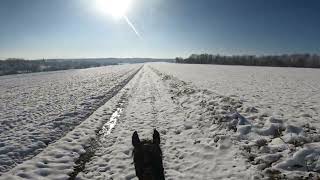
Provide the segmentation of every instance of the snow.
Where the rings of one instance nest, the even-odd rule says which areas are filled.
[[[55,136],[55,140],[47,146],[40,143],[31,144],[40,152],[31,157],[23,160],[20,164],[4,173],[0,179],[67,179],[71,178],[80,179],[136,179],[133,162],[131,138],[133,131],[138,131],[140,139],[151,139],[154,127],[160,132],[161,146],[166,179],[319,179],[320,165],[320,135],[318,118],[319,114],[319,99],[316,93],[316,87],[320,87],[320,81],[316,78],[320,73],[316,69],[272,68],[235,66],[187,65],[164,63],[147,63],[139,71],[124,87],[120,86],[107,101],[102,101],[98,108],[93,108],[90,114],[63,134]],[[141,65],[122,65],[108,68],[110,74],[102,74],[106,69],[93,68],[81,73],[85,73],[75,86],[80,90],[84,88],[81,82],[89,75],[93,76],[87,80],[87,84],[95,80],[97,76],[106,80],[101,83],[94,81],[95,87],[90,91],[86,91],[86,97],[89,93],[96,93],[94,97],[103,96],[99,88],[120,84],[137,70]],[[11,164],[17,148],[6,143],[0,143],[1,168]],[[78,71],[63,71],[64,75],[57,77],[63,81]],[[28,78],[40,81],[51,74],[39,74]],[[28,124],[38,131],[37,124]],[[304,101],[297,101],[300,97],[304,97]],[[25,144],[21,144],[20,149],[25,148]],[[22,87],[16,86],[20,92]],[[306,84],[311,88],[304,88]],[[12,132],[8,137],[14,136]],[[82,115],[82,110],[77,112]],[[52,78],[46,78],[47,82]],[[56,89],[60,88],[57,84]]]
[[[43,73],[37,73],[20,75],[4,76],[0,77],[0,137],[0,175],[20,163],[31,158],[43,150],[49,144],[64,136],[68,132],[78,125],[91,113],[112,96],[122,83],[132,75],[141,65],[125,65],[123,66],[112,66],[79,70],[73,70]]]
[[[207,90],[222,96],[227,96],[217,104],[221,106],[229,97],[242,104],[238,106],[231,102],[228,103],[235,108],[231,108],[229,114],[224,117],[218,117],[218,122],[224,127],[227,122],[228,135],[234,130],[237,132],[231,134],[232,139],[238,139],[236,143],[242,151],[243,156],[248,158],[251,165],[250,169],[257,172],[254,178],[260,179],[267,178],[286,178],[291,179],[308,178],[315,179],[319,178],[318,170],[320,154],[318,150],[319,134],[320,124],[319,120],[320,102],[319,90],[320,84],[320,71],[316,69],[279,68],[261,67],[230,66],[200,65],[185,65],[164,63],[152,64],[154,68],[168,76],[173,76],[185,82],[185,84],[191,84],[195,86],[199,89]],[[220,111],[219,113],[226,114],[226,112]],[[217,129],[213,130],[217,133]]]
[[[305,144],[303,148],[296,152],[292,157],[277,165],[278,168],[286,169],[289,170],[300,169],[304,171],[312,171],[319,172],[320,168],[320,161],[319,157],[320,151],[320,143],[312,143],[308,144]]]
[[[162,77],[156,74],[151,68],[146,65],[133,81],[136,87],[132,89],[132,94],[130,99],[126,100],[124,110],[119,118],[119,123],[111,134],[101,142],[102,146],[97,151],[91,161],[87,163],[85,170],[77,176],[80,179],[130,179],[135,176],[134,168],[132,162],[132,153],[131,137],[133,132],[137,130],[141,138],[151,139],[153,128],[157,128],[161,136],[161,145],[164,156],[164,166],[167,179],[210,179],[211,177],[236,179],[239,177],[250,177],[244,172],[246,163],[233,157],[234,153],[231,148],[232,146],[232,141],[229,136],[219,136],[220,140],[216,144],[212,138],[206,137],[210,134],[201,131],[207,131],[207,126],[199,127],[195,118],[201,118],[198,114],[191,111],[203,111],[195,107],[200,101],[196,101],[191,104],[185,102],[185,107],[181,107],[178,103],[173,101],[169,92],[173,90],[167,82],[163,82]],[[180,91],[187,94],[193,91],[187,88]],[[186,118],[186,112],[192,113],[192,117]],[[179,86],[180,81],[177,82],[173,81],[173,86]],[[200,97],[203,92],[199,92]],[[176,96],[174,100],[179,100]],[[234,166],[231,170],[229,166]],[[217,172],[215,175],[211,172]]]
[[[17,179],[21,178],[30,179],[69,179],[70,175],[74,170],[75,164],[79,157],[87,152],[85,150],[90,146],[94,146],[95,140],[98,135],[97,133],[105,123],[109,123],[109,121],[113,121],[116,117],[112,114],[118,108],[117,105],[120,101],[126,89],[123,89],[106,103],[95,111],[95,112],[73,130],[68,133],[62,138],[56,142],[49,145],[46,149],[36,156],[30,160],[26,161],[12,169],[7,173],[3,176],[0,176],[0,178],[7,179]]]
[[[158,63],[156,66],[157,69],[169,75],[173,75],[183,81],[191,83],[202,89],[207,89],[213,92],[226,96],[241,100],[245,103],[247,107],[253,107],[261,111],[260,114],[264,113],[270,116],[280,116],[294,123],[308,122],[314,124],[320,127],[319,121],[320,115],[320,69],[300,68],[263,67],[241,66],[207,65],[184,64],[162,63]]]

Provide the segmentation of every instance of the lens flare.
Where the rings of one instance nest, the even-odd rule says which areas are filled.
[[[137,36],[141,38],[141,37],[138,31],[137,30],[128,18],[127,16],[124,16],[124,20],[125,19],[127,23],[132,29],[136,34]]]
[[[132,3],[132,0],[96,0],[97,4],[96,2],[97,7],[101,13],[105,14],[110,15],[114,18],[117,19],[123,18],[129,26],[135,33],[137,36],[141,38],[140,34],[139,33],[133,24],[126,15],[126,14]]]

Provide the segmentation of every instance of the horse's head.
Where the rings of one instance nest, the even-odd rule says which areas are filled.
[[[155,129],[154,128],[153,140],[146,140],[140,141],[139,137],[137,132],[135,131],[132,136],[132,143],[134,147],[133,154],[133,158],[137,177],[141,180],[164,180],[164,174],[162,160],[162,152],[160,148],[160,136],[159,132]]]

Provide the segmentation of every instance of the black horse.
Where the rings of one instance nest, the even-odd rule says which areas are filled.
[[[135,131],[132,136],[132,143],[134,147],[133,152],[133,159],[135,167],[136,172],[136,176],[141,180],[163,180],[165,179],[164,174],[164,170],[162,160],[162,152],[160,148],[160,136],[159,132],[155,129],[154,128],[153,139],[154,140],[144,140],[140,141],[139,137],[137,132]]]

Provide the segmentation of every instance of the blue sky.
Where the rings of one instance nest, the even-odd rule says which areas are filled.
[[[141,35],[141,38],[137,36],[123,19],[115,19],[102,13],[97,10],[95,0],[0,0],[0,59],[12,57],[31,58],[71,58],[94,57],[139,57],[172,58],[179,56],[186,57],[193,53],[207,53],[231,55],[236,54],[258,54],[307,53],[320,53],[320,0],[314,0],[133,0],[132,5],[128,11],[127,15]]]

